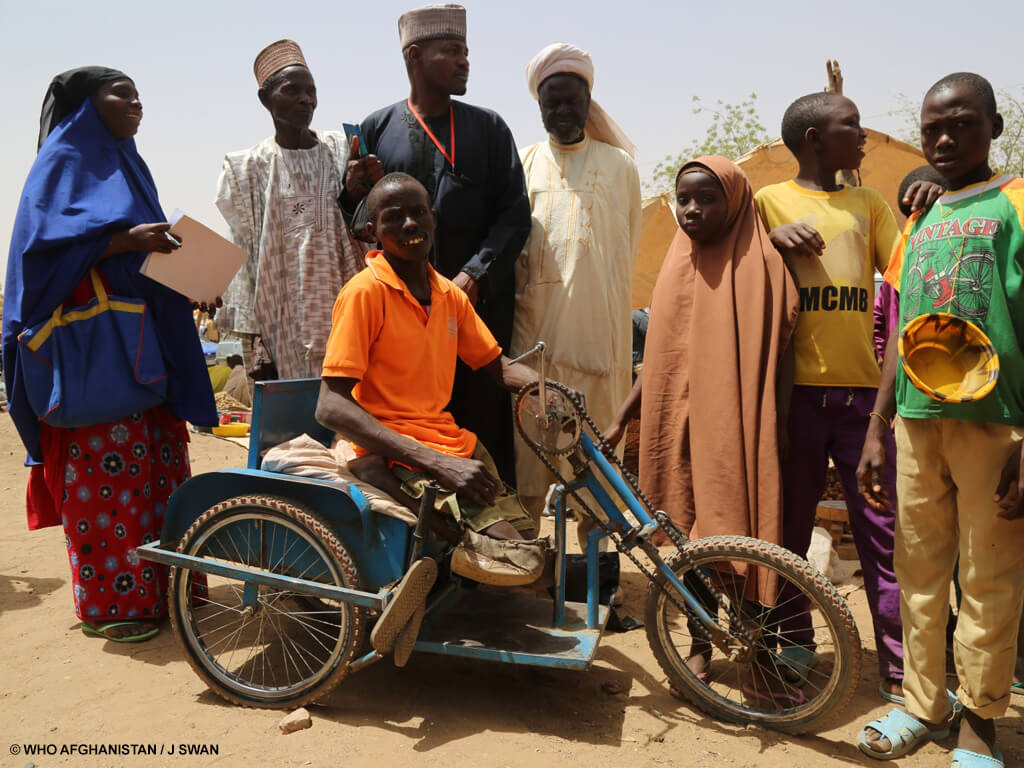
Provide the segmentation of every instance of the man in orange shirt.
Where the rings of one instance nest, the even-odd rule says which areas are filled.
[[[349,281],[336,299],[316,417],[321,423],[350,439],[359,458],[349,465],[356,476],[384,489],[415,510],[417,505],[408,492],[419,479],[432,478],[455,495],[445,506],[463,525],[481,534],[500,539],[534,538],[533,526],[512,492],[506,491],[487,452],[474,433],[459,427],[445,407],[449,401],[457,357],[474,369],[484,369],[507,389],[515,390],[536,380],[536,373],[526,366],[510,363],[464,293],[428,264],[436,221],[424,187],[411,176],[395,172],[376,184],[368,202],[368,230],[384,249],[367,255],[367,268]]]
[[[458,527],[495,539],[533,539],[537,532],[514,492],[505,488],[489,455],[474,433],[459,427],[445,407],[450,400],[457,358],[474,369],[483,369],[512,391],[536,381],[538,375],[526,366],[510,363],[463,291],[429,265],[436,219],[424,186],[409,175],[393,172],[379,181],[369,195],[367,231],[383,248],[367,255],[367,267],[346,284],[335,302],[316,415],[320,423],[350,439],[359,458],[349,463],[350,470],[359,478],[387,492],[415,511],[425,482],[433,479],[449,492],[439,496],[439,508],[451,515],[459,526],[442,525],[440,532],[455,543]],[[379,653],[395,652],[395,664],[404,665],[415,641],[424,612],[424,601],[436,578],[436,564],[429,557],[413,562],[375,626],[370,641]]]

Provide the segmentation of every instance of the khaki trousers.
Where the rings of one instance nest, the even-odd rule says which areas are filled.
[[[1008,706],[1016,653],[1017,632],[1024,596],[1024,518],[1009,522],[996,516],[1000,509],[992,500],[1004,465],[1022,440],[1019,429],[1010,426],[951,419],[898,419],[896,423],[898,510],[894,557],[896,577],[900,586],[904,641],[904,691],[908,713],[926,721],[941,722],[950,714],[945,681],[945,630],[953,568],[959,555],[959,578],[963,593],[954,642],[954,653],[960,686],[956,694],[963,704],[986,720],[1002,715]]]

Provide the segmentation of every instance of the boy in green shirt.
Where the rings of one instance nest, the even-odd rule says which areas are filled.
[[[895,710],[864,728],[859,747],[868,755],[884,759],[904,755],[921,741],[943,737],[965,713],[953,764],[963,768],[1004,765],[996,747],[994,718],[1006,712],[1013,675],[1019,618],[1024,591],[1019,567],[1024,538],[1024,496],[1021,492],[1021,431],[1024,415],[1024,180],[993,172],[987,161],[990,143],[1001,134],[1003,125],[990,83],[974,73],[953,73],[934,84],[925,97],[921,117],[922,145],[927,161],[947,179],[948,190],[929,211],[910,217],[884,278],[900,292],[900,329],[919,315],[945,311],[977,325],[992,340],[1001,363],[996,389],[982,399],[960,403],[934,401],[914,387],[898,363],[896,331],[889,337],[879,390],[858,471],[860,487],[874,508],[889,505],[877,475],[884,462],[883,440],[891,416],[896,415],[898,513],[895,560],[904,626],[904,690],[907,711]],[[955,697],[945,689],[945,626],[952,570],[959,554],[963,598],[953,645],[960,686]]]

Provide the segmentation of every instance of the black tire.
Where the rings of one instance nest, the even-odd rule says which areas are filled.
[[[648,640],[656,658],[672,687],[706,714],[727,722],[755,724],[793,734],[816,730],[846,705],[854,692],[860,671],[861,653],[859,636],[852,614],[837,589],[803,559],[776,545],[745,537],[719,536],[689,542],[685,552],[674,554],[666,563],[696,593],[703,593],[703,602],[720,627],[728,631],[730,620],[726,605],[736,605],[755,641],[753,655],[732,662],[718,647],[708,645],[661,587],[666,587],[683,604],[675,589],[661,573],[648,590],[645,617]],[[816,646],[816,662],[801,669],[806,681],[795,682],[793,672],[780,664],[778,640],[790,630],[780,630],[774,611],[740,594],[742,581],[733,575],[734,562],[757,569],[758,579],[772,574],[778,579],[779,593],[788,582],[787,593],[806,597],[810,619]],[[707,679],[701,680],[685,662],[693,655],[705,656]],[[723,597],[716,599],[701,583],[692,568],[700,568]]]
[[[215,693],[238,705],[279,709],[300,707],[328,693],[344,679],[357,650],[361,647],[365,624],[364,610],[349,603],[328,600],[260,585],[257,610],[244,609],[242,580],[207,574],[207,595],[201,595],[202,583],[195,584],[198,571],[172,566],[169,581],[169,613],[175,636],[190,665]],[[361,582],[356,566],[339,538],[319,515],[279,497],[268,496],[239,496],[220,503],[204,512],[190,527],[179,542],[178,552],[231,565],[236,564],[334,586],[358,588]]]

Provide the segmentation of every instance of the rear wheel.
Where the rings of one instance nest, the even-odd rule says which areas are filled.
[[[321,697],[342,681],[362,640],[365,612],[352,604],[265,585],[252,586],[246,601],[244,578],[206,573],[205,588],[197,570],[175,567],[170,570],[169,607],[174,633],[191,666],[216,693],[237,704],[275,708],[296,708]],[[358,589],[360,576],[344,545],[320,516],[281,498],[269,496],[243,496],[229,499],[205,511],[183,535],[177,551],[221,565],[238,565],[316,583]]]
[[[756,724],[794,734],[816,729],[845,705],[854,692],[860,669],[860,640],[853,617],[836,588],[801,558],[780,547],[747,537],[718,536],[687,543],[686,556],[678,552],[666,563],[700,600],[721,630],[730,631],[738,618],[753,645],[748,652],[732,659],[708,641],[699,624],[678,608],[665,589],[682,605],[678,592],[662,574],[648,590],[645,615],[648,638],[656,659],[676,690],[704,712],[724,721]],[[778,584],[771,592],[775,607],[766,607],[758,599],[766,593],[751,588],[755,584]]]

